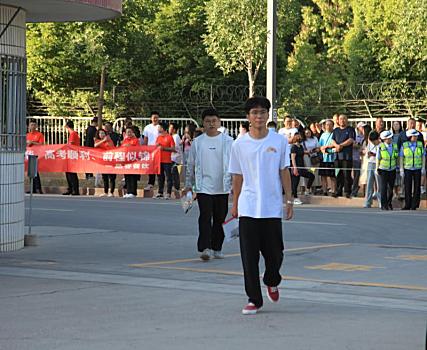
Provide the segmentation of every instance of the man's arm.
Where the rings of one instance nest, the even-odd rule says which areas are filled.
[[[286,205],[287,214],[286,212],[286,220],[288,220],[292,219],[293,215],[293,202],[292,197],[291,178],[290,173],[288,168],[283,168],[285,169],[280,170],[280,174],[282,186],[285,191]]]
[[[188,191],[191,191],[195,181],[195,162],[196,156],[195,147],[196,149],[195,143],[190,149],[190,150],[187,161],[185,172],[185,187],[183,191],[184,196]]]
[[[240,196],[242,188],[243,182],[243,176],[240,174],[233,174],[232,177],[233,200],[232,208],[231,210],[231,214],[234,218],[238,218],[238,200]]]
[[[344,147],[352,145],[354,143],[354,139],[352,138],[350,138],[348,139],[339,145],[342,147]]]

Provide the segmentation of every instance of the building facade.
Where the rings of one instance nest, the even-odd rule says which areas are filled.
[[[24,181],[24,157],[26,145],[25,137],[26,129],[26,22],[77,21],[90,21],[110,19],[121,14],[121,0],[7,0],[1,2],[0,7],[0,252],[12,251],[22,248],[24,244],[25,224]]]

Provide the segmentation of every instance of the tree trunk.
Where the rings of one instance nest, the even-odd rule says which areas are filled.
[[[249,98],[253,97],[255,94],[255,78],[251,67],[248,67],[247,70],[248,75],[249,93]]]
[[[98,122],[98,128],[101,129],[103,124],[103,119],[102,121],[104,102],[105,104],[104,95],[105,87],[106,69],[106,65],[103,65],[101,70],[100,85],[97,114]]]

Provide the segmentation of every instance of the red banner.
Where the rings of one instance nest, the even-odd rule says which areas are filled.
[[[38,156],[38,169],[39,173],[48,172],[98,173],[105,174],[160,174],[160,149],[155,146],[135,146],[114,148],[107,150],[103,150],[96,148],[83,147],[63,144],[51,145],[34,146],[27,148],[25,160],[27,166],[28,155],[34,155]]]

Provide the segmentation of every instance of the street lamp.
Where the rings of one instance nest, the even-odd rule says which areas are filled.
[[[277,0],[267,0],[267,28],[268,32],[267,37],[267,62],[266,85],[266,94],[272,105],[272,107],[270,110],[269,120],[277,121],[276,96],[276,58],[277,24]]]

